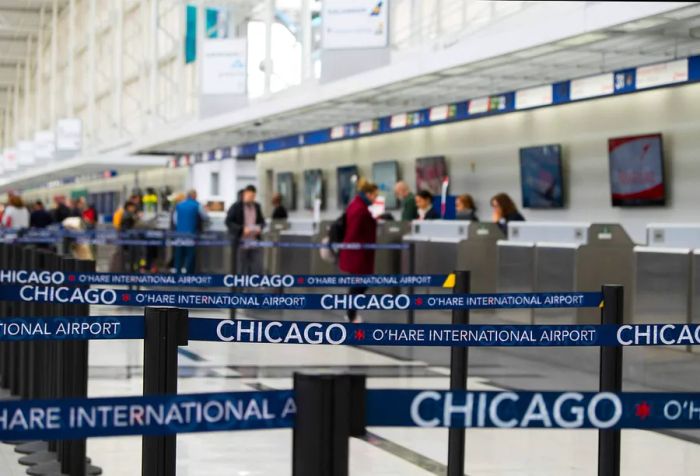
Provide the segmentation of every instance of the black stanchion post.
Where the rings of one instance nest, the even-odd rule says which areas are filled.
[[[187,345],[188,339],[187,309],[171,308],[157,308],[147,307],[145,311],[145,326],[143,392],[145,396],[150,395],[177,394],[177,350],[179,345]],[[176,450],[176,435],[167,436],[144,436],[142,440],[142,476],[175,476]]]
[[[621,434],[620,430],[607,430],[599,430],[598,469],[598,476],[620,476]],[[618,346],[600,347],[600,392],[622,392],[622,347]],[[605,325],[623,325],[624,297],[624,287],[620,285],[604,285],[602,289],[603,297],[603,305],[601,313],[601,323]]]
[[[294,373],[294,388],[297,410],[293,432],[293,476],[347,476],[349,472],[349,436],[363,436],[365,432],[365,375]]]
[[[408,267],[407,274],[412,275],[416,274],[416,261],[415,242],[408,242]],[[407,311],[407,324],[415,324],[415,313],[414,309],[410,308]],[[412,284],[408,289],[408,294],[412,296],[415,292],[415,288]]]
[[[88,394],[88,352],[89,341],[85,341],[68,341],[64,343],[65,349],[65,361],[63,379],[67,382],[66,397],[87,398]],[[82,476],[100,474],[102,469],[88,464],[86,456],[86,439],[68,440],[64,442],[61,457],[61,473],[70,476]],[[75,264],[75,271],[85,273],[95,271],[95,262],[90,260],[77,260]],[[88,317],[90,313],[90,304],[77,304],[75,308],[75,316]],[[89,285],[84,287],[89,289]]]
[[[237,273],[238,259],[238,254],[240,239],[239,237],[233,236],[231,239],[231,260],[230,258],[231,266],[231,274],[234,275],[239,274]],[[230,315],[230,319],[236,319],[236,308],[231,308],[229,313]],[[234,287],[231,288],[231,293],[236,293],[237,289]]]
[[[448,433],[448,455],[447,476],[463,476],[465,467],[465,428],[449,428]],[[466,391],[467,387],[468,367],[468,347],[452,347],[450,365],[450,391]],[[470,271],[455,271],[455,277],[454,294],[466,294],[470,292]],[[469,325],[469,309],[453,309],[452,314],[452,325]]]

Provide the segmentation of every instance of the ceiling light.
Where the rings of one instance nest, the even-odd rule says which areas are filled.
[[[584,45],[603,40],[608,38],[610,36],[606,33],[600,32],[592,32],[562,40],[557,43],[557,44],[563,47],[571,47]]]
[[[646,29],[661,25],[667,23],[668,19],[661,17],[652,17],[650,18],[645,18],[638,20],[619,25],[613,28],[614,30],[619,31],[632,32]]]

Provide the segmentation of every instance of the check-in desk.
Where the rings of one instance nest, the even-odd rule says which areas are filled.
[[[208,274],[225,274],[231,272],[231,246],[196,246],[196,255],[195,266],[196,272]],[[205,232],[226,232],[227,230],[225,223],[225,213],[221,212],[213,212],[209,214],[209,224]]]
[[[377,227],[377,244],[402,244],[404,236],[410,232],[411,228],[411,223],[406,221],[379,221]],[[375,251],[375,274],[382,274],[393,275],[401,273],[401,250],[380,250]]]
[[[433,221],[412,221],[411,226],[411,233],[404,236],[403,241],[413,245],[413,272],[420,274],[447,274],[457,270],[471,270],[471,290],[475,293],[490,293],[496,291],[496,242],[504,236],[494,223],[482,223],[467,221],[449,221],[435,220]],[[411,250],[403,250],[402,270],[406,273],[411,272]]]
[[[289,248],[281,247],[278,254],[279,258],[279,272],[282,274],[312,274],[312,257],[318,254],[318,250],[310,248]],[[318,224],[310,219],[292,219],[288,221],[288,228],[279,232],[279,241],[291,243],[313,243],[317,234]]]
[[[322,275],[337,274],[338,272],[337,264],[324,261],[321,257],[320,250],[317,248],[313,250],[311,257],[311,274],[318,275]],[[322,220],[318,225],[314,234],[312,241],[317,244],[322,243],[324,238],[328,236],[329,229],[335,220]]]
[[[279,242],[281,238],[281,232],[290,228],[289,221],[285,219],[283,220],[268,220],[262,236],[263,241]],[[280,266],[280,249],[276,247],[264,248],[264,269],[267,274],[279,274]]]
[[[514,292],[518,288],[535,292],[598,291],[603,284],[622,284],[625,288],[626,303],[631,304],[633,277],[633,242],[621,226],[614,224],[523,222],[510,222],[508,232],[510,245],[499,244],[499,273],[507,273],[509,264],[504,260],[510,255],[518,258],[512,266],[520,273],[510,279],[503,274],[499,276],[500,291]],[[532,318],[534,323],[568,323],[591,324],[600,322],[600,310],[588,308],[584,309],[537,309],[532,311]],[[528,285],[525,267],[530,259],[533,265],[531,289]],[[631,305],[625,305],[625,317],[628,322],[631,315]],[[515,243],[523,244],[519,248]]]
[[[635,246],[635,268],[636,278],[634,323],[700,323],[700,225],[690,224],[648,224],[647,229],[647,246]]]

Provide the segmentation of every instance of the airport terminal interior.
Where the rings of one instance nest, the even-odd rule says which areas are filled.
[[[0,0],[0,476],[38,475],[247,476],[447,475],[452,476],[695,476],[700,474],[700,4],[693,2],[639,2],[436,0]]]

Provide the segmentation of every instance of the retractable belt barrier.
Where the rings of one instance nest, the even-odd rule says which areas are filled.
[[[359,324],[300,321],[243,320],[204,318],[189,318],[188,323],[188,339],[195,341],[250,343],[326,345],[484,347],[619,346],[683,345],[700,345],[700,324],[578,325],[486,325],[406,324]],[[58,317],[38,318],[4,318],[0,320],[0,341],[41,340],[77,340],[144,339],[144,316],[127,316]]]
[[[1,285],[0,290],[0,300],[27,302],[48,302],[66,304],[114,305],[129,306],[174,306],[188,308],[221,308],[279,310],[345,310],[352,309],[373,311],[386,310],[492,309],[505,308],[515,309],[548,308],[570,308],[601,307],[603,295],[599,292],[572,292],[489,294],[414,295],[400,294],[253,294],[197,292],[151,291],[134,291],[96,288],[84,289],[66,286],[18,285]]]
[[[596,428],[687,429],[700,427],[700,393],[527,392],[503,391],[479,391],[457,392],[434,390],[365,390],[366,406],[365,425],[373,427],[529,428],[570,429]],[[26,439],[73,439],[104,436],[144,435],[160,435],[198,432],[290,428],[294,426],[297,409],[292,390],[216,393],[78,399],[36,400],[0,402],[0,436],[3,440]]]
[[[382,287],[405,286],[439,287],[450,288],[454,286],[455,274],[443,275],[420,274],[414,275],[248,275],[224,274],[176,274],[108,273],[96,272],[86,273],[54,271],[17,270],[4,269],[0,271],[0,284],[30,284],[53,285],[133,285],[163,287],[214,287],[261,288],[330,287]]]
[[[81,243],[96,245],[167,246],[183,247],[200,246],[229,246],[233,243],[231,236],[223,232],[213,232],[196,235],[179,233],[163,230],[143,230],[117,233],[104,230],[79,232],[74,232],[66,230],[53,230],[46,232],[31,231],[7,233],[0,234],[0,242],[11,244],[50,244],[65,238],[73,239]],[[239,240],[238,246],[250,248],[277,248],[318,249],[329,248],[339,250],[359,250],[363,249],[374,250],[401,250],[408,249],[409,245],[405,243],[309,243],[281,242],[258,240]]]

